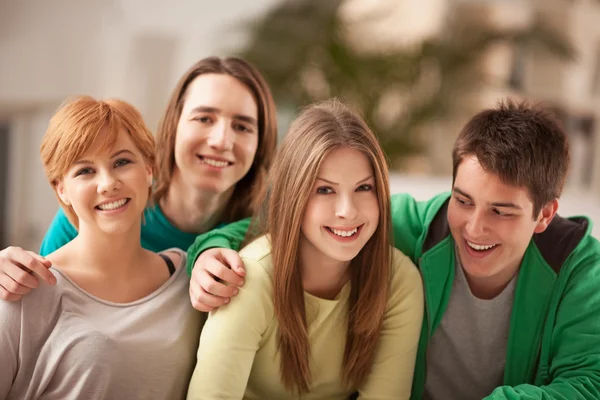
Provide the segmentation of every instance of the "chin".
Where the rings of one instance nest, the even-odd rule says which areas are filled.
[[[226,187],[220,182],[211,182],[207,179],[196,183],[194,187],[196,190],[208,193],[219,194],[226,192],[231,186]]]
[[[489,268],[476,266],[472,265],[462,265],[465,274],[473,278],[484,279],[494,275],[494,271],[490,270]]]
[[[359,254],[352,254],[343,253],[339,254],[333,254],[329,255],[330,258],[336,261],[341,262],[349,262],[353,260]]]
[[[136,227],[139,221],[135,221],[135,223],[132,221],[127,222],[123,221],[118,223],[111,224],[107,224],[99,225],[98,228],[103,234],[112,235],[121,235],[129,232]]]

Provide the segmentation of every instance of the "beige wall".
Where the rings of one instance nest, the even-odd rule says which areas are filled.
[[[22,246],[28,248],[37,249],[57,207],[57,202],[44,174],[39,155],[39,147],[49,119],[53,111],[53,107],[17,113],[10,119],[11,129],[9,160],[10,172],[8,183],[8,211],[7,219],[9,243]]]

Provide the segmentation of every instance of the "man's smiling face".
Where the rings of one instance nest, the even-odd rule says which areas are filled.
[[[533,210],[534,205],[527,189],[505,183],[496,175],[485,171],[475,156],[465,156],[459,165],[456,174],[448,210],[448,220],[462,266],[473,290],[473,286],[503,288],[515,274],[519,267],[526,250],[534,233],[544,232],[551,219],[553,202],[544,206],[541,212],[534,219]]]

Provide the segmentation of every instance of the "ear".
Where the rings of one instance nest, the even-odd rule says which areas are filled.
[[[68,206],[72,205],[71,204],[66,192],[63,181],[59,179],[55,184],[56,191],[61,201]]]
[[[147,181],[147,185],[148,187],[152,186],[153,182],[153,175],[152,168],[150,165],[146,164]]]
[[[539,219],[536,226],[534,230],[535,233],[539,233],[544,232],[556,214],[558,208],[559,202],[558,204],[558,199],[554,199],[543,206],[538,217]]]

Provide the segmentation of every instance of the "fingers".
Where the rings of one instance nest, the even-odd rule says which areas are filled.
[[[221,261],[240,277],[244,277],[246,273],[243,262],[239,255],[236,251],[229,249],[220,249],[220,253],[216,257]],[[241,284],[236,285],[240,287],[243,283]]]
[[[192,305],[199,311],[211,311],[229,302],[230,298],[238,294],[239,290],[238,288],[244,284],[244,280],[242,277],[245,274],[243,263],[237,252],[227,249],[214,248],[203,252],[199,258],[195,262],[190,282],[190,297]],[[228,267],[230,266],[235,267],[237,272],[241,272],[241,276],[233,270]]]
[[[34,253],[30,253],[18,247],[8,247],[0,252],[0,299],[8,301],[16,301],[22,298],[22,296],[28,293],[39,285],[39,280],[35,273],[41,277],[49,280],[49,283],[56,284],[56,279],[47,268],[52,264],[48,261]]]
[[[190,281],[190,288],[189,293],[192,306],[199,311],[205,312],[209,312],[214,310],[223,305],[228,303],[231,300],[228,298],[218,297],[204,291],[200,285],[194,281]]]
[[[236,295],[239,290],[236,286],[228,285],[217,280],[214,274],[206,270],[199,268],[195,268],[192,273],[191,282],[204,292],[211,295],[225,298],[229,298]],[[226,267],[220,266],[217,268],[223,268],[227,270],[231,273]]]
[[[215,248],[204,251],[196,261],[194,265],[194,270],[198,269],[207,271],[212,275],[227,284],[237,286],[242,286],[244,282],[243,278],[230,269],[230,263],[237,265],[238,270],[240,269],[239,264],[241,264],[243,269],[243,263],[236,251],[227,249]],[[204,286],[205,291],[209,289]]]
[[[8,295],[23,295],[27,293],[32,290],[30,287],[25,286],[18,283],[9,276],[7,275],[0,275],[0,287],[6,291]]]
[[[27,262],[21,264],[39,276],[44,281],[51,285],[56,285],[56,278],[48,269],[53,265],[50,261],[43,257],[33,252],[29,251],[27,253],[31,258],[25,261]]]
[[[4,287],[0,286],[0,299],[11,302],[17,301],[21,299],[22,295],[13,294],[7,291]]]
[[[30,273],[21,265],[17,265],[13,263],[5,262],[2,266],[2,273],[0,273],[0,277],[6,277],[11,280],[16,284],[25,288],[33,289],[38,287],[39,283],[39,279],[34,275]],[[13,293],[17,294],[17,292],[11,290],[5,286],[6,289]]]
[[[40,256],[32,252],[26,251],[18,247],[8,247],[0,252],[0,274],[8,275],[19,284],[25,286],[32,288],[37,287],[38,283],[37,278],[30,273],[34,273],[39,277],[53,286],[56,282],[56,277],[47,269],[51,266],[51,262]]]

